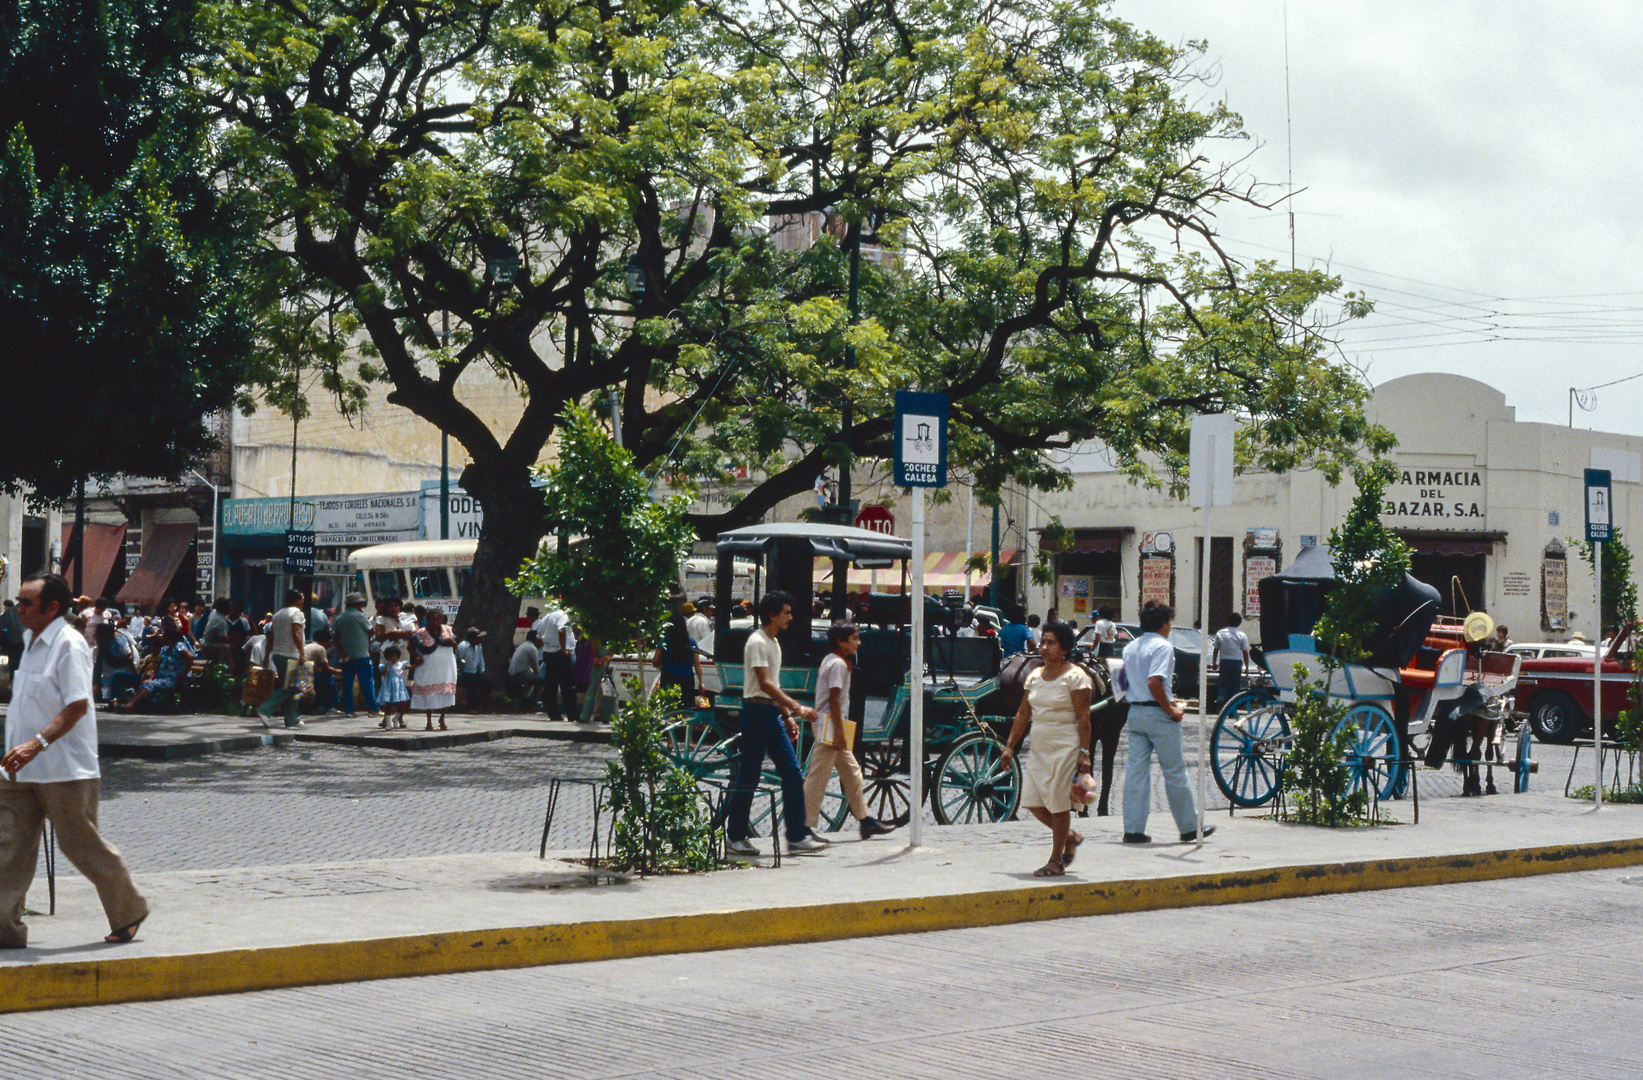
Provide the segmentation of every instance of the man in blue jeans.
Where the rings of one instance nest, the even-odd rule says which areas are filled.
[[[1156,755],[1164,780],[1169,805],[1183,843],[1198,840],[1197,815],[1184,763],[1180,724],[1186,704],[1170,695],[1174,682],[1174,648],[1169,639],[1173,610],[1169,605],[1150,600],[1141,610],[1139,623],[1142,634],[1124,649],[1123,660],[1130,705],[1127,716],[1128,752],[1123,803],[1125,843],[1150,843],[1145,828],[1150,809],[1151,758]],[[1214,825],[1205,825],[1204,837],[1214,832]]]
[[[769,754],[782,781],[783,816],[789,852],[818,852],[827,846],[807,827],[803,777],[795,750],[800,731],[793,715],[814,722],[817,713],[783,693],[778,682],[783,659],[777,637],[792,621],[792,598],[783,591],[772,591],[761,599],[756,612],[761,625],[750,634],[744,652],[743,704],[740,725],[740,759],[727,817],[727,850],[730,855],[749,856],[760,854],[748,838],[750,811],[765,756]]]
[[[368,715],[379,712],[375,697],[375,673],[370,654],[370,623],[364,612],[366,597],[359,593],[349,593],[345,601],[345,610],[336,619],[336,644],[343,659],[340,691],[342,699],[341,706],[349,718],[356,714],[354,684],[357,680]]]

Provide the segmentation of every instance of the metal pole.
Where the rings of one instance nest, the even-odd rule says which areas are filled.
[[[972,596],[972,571],[970,565],[970,560],[974,553],[973,532],[974,506],[974,485],[973,480],[967,491],[967,517],[964,577],[964,594],[966,604],[970,603]]]
[[[911,661],[909,675],[910,743],[909,761],[910,783],[910,848],[921,847],[924,743],[924,673],[925,639],[924,569],[925,549],[925,487],[919,486],[913,489],[912,556],[910,595],[911,603]]]
[[[1000,504],[995,504],[992,511],[992,520],[990,562],[991,573],[989,589],[989,604],[995,608],[1000,608],[999,594],[1000,516]]]
[[[449,435],[442,425],[441,477],[440,492],[440,540],[449,540],[449,506],[450,496],[449,473]],[[448,348],[449,340],[448,311],[442,311],[442,321],[441,342],[442,348]]]
[[[1595,619],[1593,681],[1593,741],[1595,778],[1594,787],[1594,809],[1601,809],[1603,793],[1602,710],[1602,665],[1603,661],[1602,628],[1603,619],[1601,581],[1602,553],[1605,545],[1604,541],[1593,541],[1594,557],[1594,578],[1596,601],[1594,605]]]
[[[191,468],[187,471],[197,478],[213,492],[213,548],[211,572],[211,589],[213,601],[218,595],[218,575],[220,540],[220,489],[197,470]]]
[[[1212,543],[1212,508],[1215,492],[1214,470],[1210,469],[1208,481],[1209,499],[1204,508],[1202,548],[1200,554],[1200,608],[1202,627],[1200,633],[1200,662],[1197,767],[1197,831],[1200,842],[1203,836],[1206,795],[1205,746],[1206,742],[1206,717],[1208,702],[1208,666],[1210,661],[1209,630],[1211,623],[1208,606],[1209,594],[1209,568]]]
[[[72,585],[73,594],[77,597],[82,594],[83,582],[85,507],[84,478],[77,480],[76,497],[75,525],[68,550],[65,554],[65,559],[72,557],[74,566]]]

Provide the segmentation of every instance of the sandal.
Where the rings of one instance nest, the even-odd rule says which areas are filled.
[[[442,718],[439,724],[438,730],[443,731],[447,731],[449,730],[446,724]]]
[[[1061,876],[1065,873],[1065,863],[1051,858],[1044,866],[1033,872],[1033,876],[1043,878]]]
[[[1081,833],[1076,833],[1069,836],[1064,844],[1064,857],[1062,861],[1064,866],[1070,866],[1074,861],[1077,848],[1085,841]]]
[[[113,931],[104,938],[105,943],[118,944],[130,943],[135,938],[140,927],[147,917],[146,915],[130,925]]]

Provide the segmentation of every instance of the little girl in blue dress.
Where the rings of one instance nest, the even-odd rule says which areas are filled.
[[[381,728],[405,728],[405,714],[408,708],[410,696],[405,677],[405,663],[401,658],[401,650],[393,645],[383,649],[384,662],[381,667],[382,689],[379,699],[383,709],[383,720],[377,725]]]

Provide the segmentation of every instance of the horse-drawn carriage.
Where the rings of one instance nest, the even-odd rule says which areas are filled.
[[[1467,772],[1467,793],[1478,793],[1478,766],[1488,771],[1491,791],[1495,766],[1512,771],[1515,790],[1524,791],[1532,766],[1527,725],[1519,732],[1514,758],[1506,760],[1502,746],[1510,722],[1519,656],[1488,649],[1493,628],[1486,614],[1473,613],[1463,620],[1439,617],[1439,592],[1407,574],[1403,583],[1375,597],[1373,626],[1367,628],[1368,662],[1330,664],[1310,635],[1335,580],[1327,547],[1306,548],[1289,569],[1260,583],[1263,659],[1274,686],[1240,693],[1227,703],[1216,720],[1211,737],[1211,768],[1222,793],[1238,807],[1266,805],[1277,794],[1291,737],[1289,719],[1299,694],[1297,671],[1308,691],[1351,706],[1336,727],[1351,734],[1346,759],[1350,781],[1384,799],[1403,795],[1418,757],[1434,766],[1450,761]]]
[[[812,615],[818,577],[834,583],[832,608],[844,608],[862,630],[849,707],[857,726],[855,745],[870,813],[884,823],[905,824],[912,814],[910,698],[916,685],[925,698],[923,778],[933,817],[941,824],[1006,820],[1016,815],[1021,779],[1018,762],[1003,763],[1003,744],[1029,665],[1024,656],[1003,667],[996,638],[954,636],[953,607],[927,599],[926,671],[911,679],[911,602],[905,570],[912,553],[910,541],[856,528],[809,524],[759,525],[727,532],[718,541],[719,561],[750,560],[760,568],[753,576],[756,590],[780,589],[793,597],[794,620],[779,637],[785,662],[778,679],[785,692],[808,703],[819,663],[826,651],[826,623]],[[730,627],[730,574],[719,575],[713,657],[722,688],[710,708],[686,710],[666,730],[670,755],[704,782],[727,788],[734,776],[744,647],[749,630]],[[1096,681],[1094,716],[1103,720],[1116,713],[1106,669],[1099,660],[1086,663]],[[821,805],[822,827],[832,831],[842,825],[849,811],[834,776]],[[863,581],[870,570],[894,571],[902,591],[846,593],[843,584]]]

